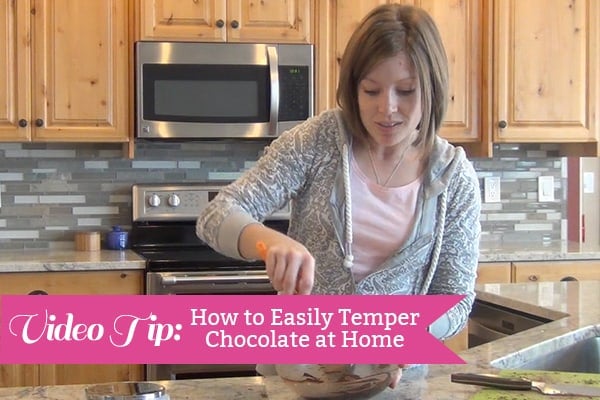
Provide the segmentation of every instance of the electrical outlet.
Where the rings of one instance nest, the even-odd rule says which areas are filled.
[[[501,202],[501,188],[500,177],[484,177],[484,202],[488,203],[495,202]]]
[[[554,176],[538,176],[538,202],[550,202],[555,200],[554,195]]]

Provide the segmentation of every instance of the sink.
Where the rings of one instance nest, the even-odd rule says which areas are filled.
[[[468,344],[469,348],[483,344],[539,326],[552,321],[552,320],[495,304],[476,299],[474,303],[469,317],[468,340]]]
[[[591,373],[600,373],[600,325],[591,325],[552,339],[547,340],[492,361],[491,365],[496,368],[574,372]]]

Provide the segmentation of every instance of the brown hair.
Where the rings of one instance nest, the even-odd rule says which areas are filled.
[[[394,4],[386,4],[374,8],[361,22],[350,38],[342,58],[337,93],[337,101],[354,136],[365,139],[368,134],[361,120],[358,105],[358,85],[376,64],[401,52],[405,52],[412,62],[418,75],[421,92],[422,118],[419,125],[420,134],[414,144],[428,152],[433,145],[435,137],[440,128],[448,104],[448,61],[438,29],[429,14],[422,9],[413,6]]]

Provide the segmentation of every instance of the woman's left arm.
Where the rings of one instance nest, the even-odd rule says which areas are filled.
[[[446,206],[446,214],[441,249],[437,266],[428,294],[458,294],[467,296],[432,325],[430,330],[433,335],[441,339],[450,337],[458,333],[466,324],[475,296],[474,290],[479,254],[481,199],[479,181],[473,166],[467,159],[463,157],[450,181],[447,191]]]

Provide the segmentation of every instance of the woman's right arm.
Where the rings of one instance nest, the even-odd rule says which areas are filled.
[[[285,293],[308,293],[312,287],[312,274],[314,270],[314,260],[303,245],[283,234],[265,226],[260,222],[271,213],[280,209],[287,204],[289,200],[303,190],[315,170],[315,155],[320,147],[318,137],[321,133],[322,125],[322,118],[316,117],[286,132],[272,142],[254,166],[233,183],[224,187],[202,212],[197,221],[196,231],[199,238],[221,253],[234,258],[256,259],[260,256],[256,248],[257,241],[263,241],[268,247],[266,264],[268,272],[276,289]]]

